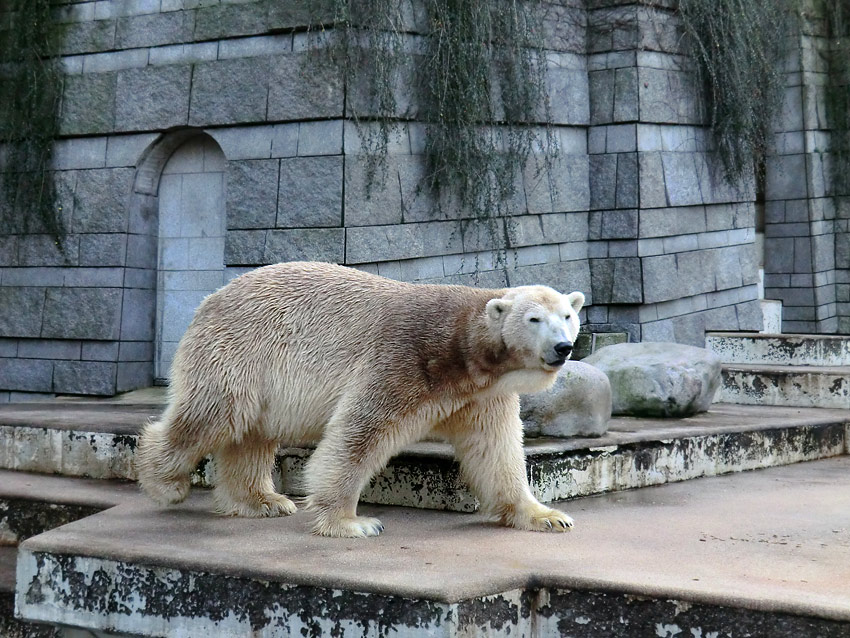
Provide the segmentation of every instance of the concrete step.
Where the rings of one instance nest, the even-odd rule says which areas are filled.
[[[787,406],[850,409],[850,367],[757,365],[753,364],[725,364],[722,371],[722,383],[718,396],[719,401],[730,403],[753,405]]]
[[[526,448],[529,479],[536,496],[544,502],[828,457],[843,453],[846,446],[848,414],[844,411],[806,410],[744,406],[715,405],[709,413],[686,419],[657,419],[613,418],[606,436],[592,439],[528,439]],[[157,413],[156,406],[131,406],[126,411],[112,404],[102,410],[86,404],[69,411],[66,404],[12,404],[0,407],[0,469],[103,478],[136,479],[132,461],[137,432],[147,417]],[[365,488],[361,500],[365,502],[473,512],[478,504],[461,481],[450,445],[424,441],[408,448]],[[276,479],[279,490],[300,497],[301,471],[312,450],[307,448],[285,448],[279,452]],[[199,487],[215,483],[214,463],[203,462],[194,478]]]
[[[135,483],[55,476],[5,470],[0,470],[0,545],[14,545],[29,537],[104,510],[134,498],[143,498]]]
[[[134,498],[142,498],[134,484],[26,473],[0,470],[0,635],[4,638],[44,638],[62,635],[56,627],[17,620],[14,615],[14,597],[17,544],[27,538],[94,514]]]
[[[15,580],[17,546],[0,546],[0,635],[4,638],[59,638],[61,630],[55,626],[18,620],[14,615]]]
[[[716,353],[724,363],[737,364],[822,366],[850,366],[850,336],[802,334],[771,334],[710,332],[706,334],[706,348]]]
[[[381,518],[386,529],[380,537],[360,540],[319,538],[310,533],[311,518],[303,512],[281,519],[226,518],[210,515],[210,494],[200,491],[178,507],[162,509],[141,501],[123,505],[32,538],[20,545],[17,591],[22,618],[126,636],[386,636],[574,636],[580,638],[663,636],[745,636],[847,638],[850,626],[850,456],[832,459],[580,499],[558,505],[576,517],[576,530],[565,534],[541,534],[501,528],[472,515],[388,507],[362,507],[363,513]]]

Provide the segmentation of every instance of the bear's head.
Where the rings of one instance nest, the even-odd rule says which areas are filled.
[[[501,339],[511,356],[522,370],[544,372],[546,378],[554,379],[555,374],[571,355],[573,345],[579,331],[578,313],[584,304],[585,296],[577,291],[565,295],[545,286],[520,286],[509,290],[501,297],[490,300],[486,306],[487,319],[493,336]]]

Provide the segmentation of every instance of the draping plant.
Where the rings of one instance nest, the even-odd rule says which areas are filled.
[[[850,0],[829,0],[826,4],[826,15],[827,31],[830,41],[828,53],[829,79],[826,90],[827,121],[831,131],[832,179],[833,192],[840,197],[850,195]]]
[[[368,160],[367,193],[381,184],[387,159],[387,146],[402,122],[414,119],[425,122],[424,153],[427,173],[421,187],[429,189],[437,202],[453,201],[464,217],[486,222],[491,234],[508,234],[508,228],[501,223],[509,201],[536,145],[546,151],[535,155],[537,171],[548,171],[559,149],[551,129],[541,17],[536,4],[517,0],[491,0],[484,2],[461,0],[422,0],[418,14],[413,4],[400,0],[335,0],[335,25],[340,33],[329,51],[341,70],[347,89],[347,106],[365,142]]]
[[[47,232],[59,241],[64,230],[51,168],[53,144],[58,132],[58,113],[61,90],[61,76],[55,53],[56,32],[51,19],[51,0],[0,0],[0,14],[8,20],[0,32],[0,112],[0,181],[0,220],[3,228],[21,232]]]
[[[725,178],[737,184],[754,172],[763,174],[765,157],[775,118],[780,108],[785,77],[782,63],[794,24],[796,0],[679,0],[678,13],[703,87],[708,118]]]

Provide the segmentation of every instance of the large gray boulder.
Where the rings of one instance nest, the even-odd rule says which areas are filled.
[[[603,371],[609,378],[613,394],[613,414],[655,417],[683,417],[707,411],[721,382],[721,360],[707,349],[673,343],[646,342],[617,344],[603,348],[584,360]]]
[[[583,362],[568,362],[559,373],[555,384],[547,392],[521,396],[521,417],[524,422],[526,435],[562,437],[575,436],[602,436],[607,430],[612,408],[612,396],[611,387],[607,377],[602,371]]]

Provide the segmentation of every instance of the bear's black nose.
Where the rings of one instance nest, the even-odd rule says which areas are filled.
[[[560,356],[565,357],[570,354],[573,348],[573,343],[568,341],[557,343],[554,347],[555,352]]]

